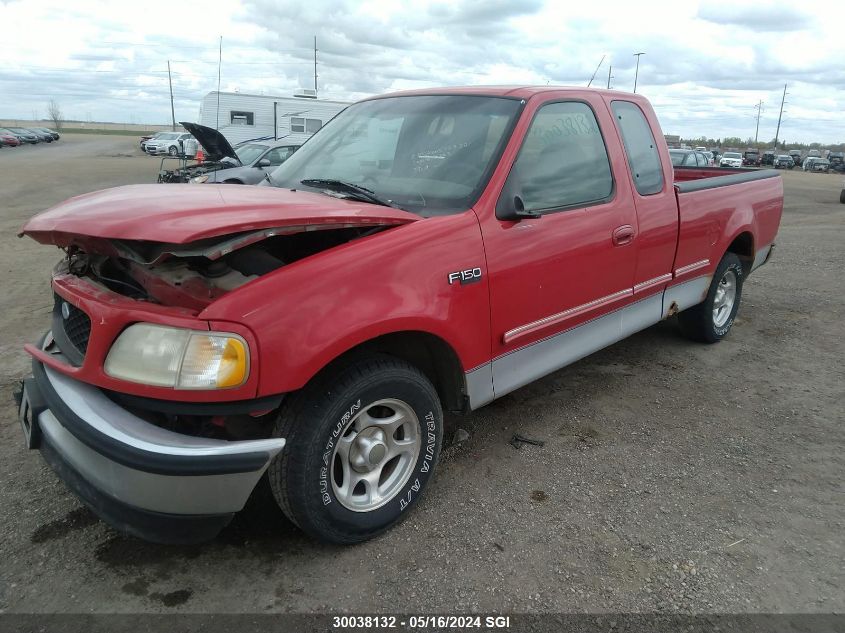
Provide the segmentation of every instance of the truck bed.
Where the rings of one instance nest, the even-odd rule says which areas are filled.
[[[772,169],[674,168],[674,182],[679,212],[679,237],[675,269],[699,265],[705,269],[714,269],[731,240],[742,239],[747,241],[743,248],[749,271],[765,260],[776,236],[782,211],[783,187],[779,172]]]

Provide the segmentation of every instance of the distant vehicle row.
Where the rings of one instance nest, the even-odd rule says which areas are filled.
[[[0,127],[0,147],[6,146],[15,147],[25,144],[37,144],[43,142],[50,143],[60,138],[59,133],[45,128]]]

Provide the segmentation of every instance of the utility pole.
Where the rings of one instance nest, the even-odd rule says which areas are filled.
[[[168,75],[170,90],[170,96],[172,119],[172,131],[176,131],[175,112],[173,96],[172,83],[170,64],[169,59],[167,63],[168,67]]]
[[[608,73],[607,88],[610,89],[611,87],[611,80],[613,77],[611,74],[612,69],[612,65],[609,65]]]
[[[755,135],[755,145],[757,144],[758,140],[759,129],[759,125],[762,107],[763,102],[760,100],[756,107],[758,111],[757,115],[757,119]]]
[[[635,53],[634,55],[637,59],[636,63],[635,78],[634,87],[633,92],[636,93],[637,87],[638,73],[638,69],[641,55],[646,54],[643,52],[638,52],[640,53]]]
[[[774,148],[777,149],[778,144],[779,132],[783,111],[783,106],[784,106],[787,87],[785,83],[782,99],[775,138],[774,144]]]
[[[216,116],[216,125],[215,129],[219,130],[219,116],[220,94],[221,75],[222,59],[222,34],[219,40],[219,48],[218,71],[217,101]]]
[[[316,95],[318,87],[318,83],[317,79],[318,77],[317,70],[317,39],[315,34],[314,39],[314,90]]]

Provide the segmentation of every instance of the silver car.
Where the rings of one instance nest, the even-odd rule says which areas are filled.
[[[166,132],[154,140],[150,139],[145,144],[145,151],[151,155],[156,155],[167,154],[175,157],[182,153],[182,142],[193,138],[191,134],[187,133],[171,132]]]
[[[216,171],[193,178],[191,182],[202,183],[257,184],[266,178],[265,174],[281,164],[290,157],[299,146],[282,141],[275,141],[271,142],[249,142],[239,145],[234,151],[241,165]]]

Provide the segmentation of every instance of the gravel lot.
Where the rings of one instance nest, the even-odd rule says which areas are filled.
[[[3,204],[0,208],[0,269],[5,275],[0,301],[1,403],[0,436],[0,610],[8,612],[306,612],[326,610],[365,612],[427,611],[592,612],[828,612],[845,610],[844,396],[845,315],[845,206],[838,202],[842,176],[784,172],[786,207],[774,260],[747,280],[740,315],[729,338],[716,346],[703,346],[682,340],[673,321],[665,322],[512,394],[471,415],[448,422],[469,432],[469,440],[449,447],[426,497],[407,522],[371,543],[344,549],[310,542],[287,523],[262,490],[214,543],[193,547],[159,547],[119,535],[100,522],[70,494],[34,452],[25,452],[11,399],[14,383],[29,370],[22,346],[47,328],[50,309],[49,272],[60,253],[14,235],[26,218],[72,195],[121,184],[154,182],[160,160],[140,155],[135,137],[67,136],[55,145],[0,150]],[[545,446],[515,449],[507,443],[514,432],[546,441]]]

